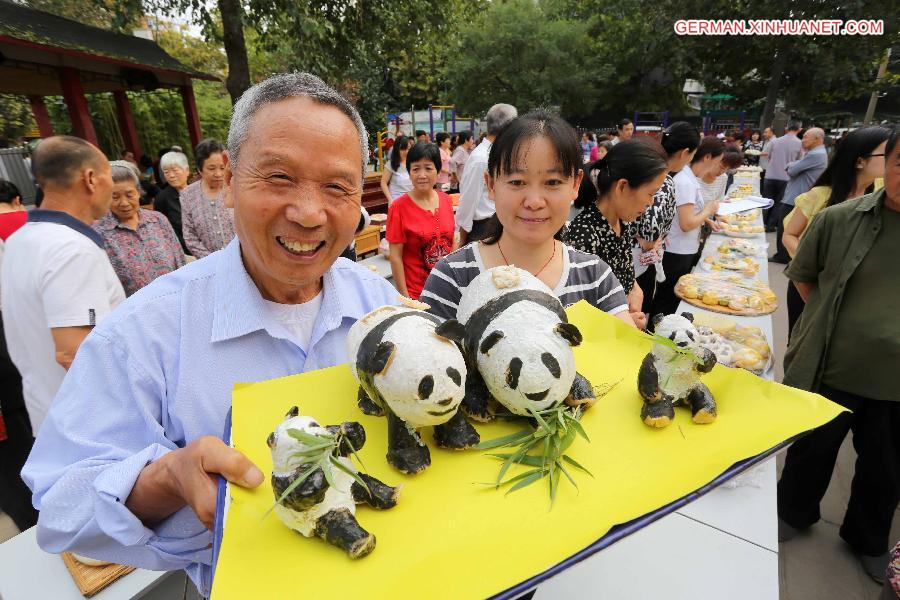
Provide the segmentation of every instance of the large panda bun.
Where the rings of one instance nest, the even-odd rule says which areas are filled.
[[[521,290],[531,290],[543,292],[548,296],[547,303],[557,307],[561,306],[549,287],[530,273],[513,265],[491,268],[481,273],[466,287],[459,304],[457,312],[457,320],[461,323],[467,323],[472,314],[489,301],[512,291]]]

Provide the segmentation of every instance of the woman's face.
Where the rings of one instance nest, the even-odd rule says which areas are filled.
[[[879,177],[884,177],[885,169],[885,159],[884,155],[886,146],[886,141],[880,144],[870,153],[868,157],[860,158],[857,163],[860,170],[858,177],[865,181],[872,181]]]
[[[181,190],[187,183],[188,171],[180,166],[178,165],[168,165],[163,171],[166,181],[177,190]]]
[[[203,181],[209,189],[217,189],[221,188],[224,182],[225,168],[225,163],[222,153],[213,153],[205,160],[201,169],[200,174]]]
[[[652,204],[654,195],[661,187],[666,174],[665,169],[653,179],[637,187],[631,187],[625,179],[621,179],[613,186],[612,203],[613,210],[621,221],[634,222]]]
[[[701,177],[707,177],[714,178],[724,173],[725,169],[722,163],[723,155],[714,156],[707,154],[700,161],[700,167],[698,175]]]
[[[440,148],[445,149],[443,150],[448,150],[451,144],[451,139],[449,138],[445,138],[440,144]]]
[[[603,158],[607,155],[608,151],[608,149],[604,146],[600,146],[597,153],[598,155],[598,160]]]
[[[411,164],[409,175],[414,188],[417,192],[424,193],[429,193],[436,183],[438,176],[438,172],[433,162],[428,158],[424,158]]]
[[[400,161],[402,165],[405,165],[406,159],[406,157],[409,151],[409,146],[408,146],[404,148],[400,148],[399,151]]]
[[[756,142],[758,142],[760,138],[760,137],[758,133],[755,132],[751,134],[751,141]]]
[[[140,207],[139,205],[141,196],[136,184],[131,179],[119,182],[114,182],[112,190],[112,202],[110,207],[111,211],[119,221],[127,221],[136,215]]]
[[[526,244],[541,244],[552,238],[562,227],[568,217],[571,204],[576,197],[583,173],[579,171],[575,177],[562,172],[556,148],[546,137],[540,136],[525,142],[520,146],[514,172],[501,174],[494,178],[486,171],[485,178],[489,196],[494,202],[497,216],[503,227],[503,238],[511,237]]]

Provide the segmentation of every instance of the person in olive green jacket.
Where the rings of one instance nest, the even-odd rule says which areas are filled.
[[[859,559],[866,573],[880,583],[884,577],[891,524],[900,496],[900,262],[900,130],[894,129],[885,147],[885,187],[877,192],[823,210],[812,220],[786,272],[807,304],[795,329],[785,357],[785,384],[821,394],[851,410],[795,442],[789,449],[778,490],[779,539],[784,542],[820,519],[819,504],[827,489],[841,443],[851,429],[857,458],[850,498],[840,533]]]

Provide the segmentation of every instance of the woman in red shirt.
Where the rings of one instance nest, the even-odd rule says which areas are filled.
[[[454,216],[451,198],[445,193],[434,189],[442,164],[440,151],[434,143],[419,142],[409,150],[406,159],[406,167],[414,189],[394,200],[388,210],[386,238],[390,245],[390,261],[394,283],[400,293],[417,300],[428,276],[435,264],[454,249]]]
[[[18,188],[11,182],[0,179],[0,239],[5,242],[11,235],[27,221],[27,212],[21,202],[21,197]]]

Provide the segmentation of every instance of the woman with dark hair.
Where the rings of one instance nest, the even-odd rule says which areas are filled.
[[[826,208],[874,191],[876,179],[884,176],[885,164],[885,146],[891,131],[877,125],[854,130],[837,147],[826,170],[822,173],[809,191],[796,197],[794,209],[785,217],[783,243],[792,259],[809,224],[816,215]],[[805,304],[793,283],[789,281],[787,295],[789,335],[803,311]]]
[[[751,133],[750,140],[745,142],[743,149],[745,162],[748,166],[759,166],[760,156],[763,150],[764,144],[759,130],[753,130]]]
[[[575,248],[598,256],[609,264],[628,296],[629,312],[640,329],[646,326],[646,318],[642,311],[643,293],[639,285],[635,285],[635,275],[632,250],[637,232],[635,222],[653,202],[654,196],[663,183],[667,172],[667,155],[658,142],[650,137],[624,140],[612,148],[606,157],[585,167],[585,172],[575,204],[584,210],[576,216],[566,234],[566,241]]]
[[[441,167],[438,176],[437,183],[442,191],[448,191],[451,183],[450,167],[451,153],[450,147],[451,139],[450,134],[446,132],[438,132],[435,137],[435,142],[439,149],[441,161]]]
[[[673,314],[677,308],[678,300],[673,289],[679,278],[689,272],[695,263],[700,246],[700,230],[704,222],[714,226],[713,218],[718,209],[718,201],[705,202],[700,185],[700,179],[711,174],[721,174],[725,142],[712,136],[708,136],[702,139],[689,165],[685,165],[674,178],[675,190],[676,211],[666,243],[662,264],[666,279],[658,285],[652,307],[652,314]]]
[[[643,293],[642,312],[650,314],[657,281],[665,281],[665,274],[661,263],[664,253],[664,244],[676,212],[674,175],[690,162],[700,142],[700,135],[696,127],[686,122],[674,122],[661,133],[659,140],[667,155],[667,173],[660,188],[653,197],[653,203],[636,222],[636,236],[633,257],[636,281]]]
[[[607,140],[600,141],[594,145],[590,152],[590,162],[593,162],[605,157],[606,155],[613,146],[612,142],[607,139]]]
[[[559,241],[572,201],[576,196],[581,180],[581,151],[575,131],[562,119],[545,111],[535,111],[512,120],[496,138],[490,149],[486,179],[487,194],[495,202],[496,214],[487,221],[487,235],[483,240],[470,243],[440,261],[428,278],[421,298],[432,306],[428,311],[442,318],[455,318],[461,291],[484,270],[503,265],[514,265],[530,272],[547,285],[566,307],[582,299],[632,325],[624,291],[609,266],[596,256],[576,250]]]
[[[388,208],[386,239],[390,245],[390,262],[394,283],[400,293],[414,299],[418,299],[427,278],[433,267],[445,256],[453,250],[455,224],[452,201],[445,192],[434,189],[442,163],[438,146],[432,143],[418,142],[409,151],[406,157],[406,165],[413,187],[409,192],[398,197]]]
[[[182,226],[184,242],[191,254],[198,259],[225,247],[234,238],[233,209],[226,207],[224,203],[225,185],[225,175],[224,146],[216,139],[205,139],[198,144],[194,153],[196,163],[201,178],[183,189],[180,194],[182,213]]]
[[[455,191],[458,192],[460,183],[465,165],[472,151],[475,147],[475,140],[471,131],[466,130],[461,132],[457,136],[457,145],[452,154],[450,163],[451,177],[451,192]]]
[[[413,140],[407,136],[401,135],[396,138],[392,147],[389,161],[382,174],[381,183],[381,188],[390,205],[396,199],[413,189],[406,165],[408,153],[413,144]]]

